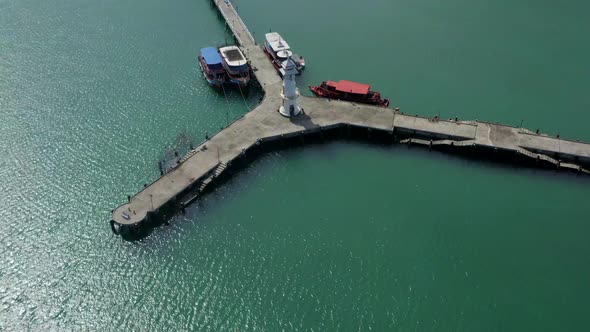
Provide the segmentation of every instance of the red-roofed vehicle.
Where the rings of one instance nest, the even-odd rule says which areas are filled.
[[[318,97],[334,99],[374,105],[382,107],[388,107],[391,100],[381,98],[380,92],[372,91],[370,85],[350,81],[342,80],[338,82],[325,81],[319,86],[310,86],[310,90]]]

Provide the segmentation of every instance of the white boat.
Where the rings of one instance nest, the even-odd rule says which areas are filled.
[[[290,56],[296,66],[297,72],[300,73],[305,67],[305,61],[303,57],[292,52],[288,43],[283,39],[279,33],[273,32],[265,34],[266,41],[264,47],[265,52],[270,59],[277,71],[283,75],[284,75],[288,59]]]
[[[223,62],[223,66],[225,69],[228,77],[228,81],[239,86],[244,87],[248,85],[250,78],[250,68],[248,63],[244,55],[240,49],[236,46],[229,46],[225,47],[219,48],[219,52],[221,55]]]

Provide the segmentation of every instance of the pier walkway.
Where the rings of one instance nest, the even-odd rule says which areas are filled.
[[[268,142],[277,141],[335,130],[345,130],[350,128],[391,137],[392,142],[424,145],[435,148],[445,147],[451,149],[472,149],[490,154],[501,153],[532,160],[545,167],[553,165],[558,168],[589,174],[590,162],[590,144],[561,139],[531,132],[527,129],[473,121],[446,121],[438,119],[406,115],[390,109],[310,97],[300,97],[298,101],[305,113],[295,118],[286,118],[280,115],[282,81],[263,51],[255,42],[247,28],[231,4],[224,0],[212,0],[243,49],[253,68],[253,72],[265,92],[265,96],[261,104],[198,146],[172,170],[130,198],[128,202],[113,210],[111,226],[125,227],[139,224],[161,213],[165,207],[182,208],[184,204],[197,198],[207,185],[226,170],[233,162],[248,153],[252,148]],[[186,195],[193,197],[186,201]]]

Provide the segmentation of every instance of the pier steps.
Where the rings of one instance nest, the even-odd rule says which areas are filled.
[[[199,187],[198,192],[202,193],[211,182],[218,177],[226,170],[227,166],[224,162],[220,162],[213,170],[209,176],[203,180],[203,181]]]
[[[181,207],[185,207],[189,205],[200,197],[207,187],[227,169],[227,164],[223,163],[224,162],[219,162],[213,169],[200,183],[197,189],[193,194],[188,196],[186,199],[181,202]]]
[[[519,129],[520,133],[521,133],[533,135],[537,135],[537,133],[533,131],[526,128],[521,128]]]
[[[407,138],[409,139],[404,139],[399,142],[402,144],[414,144],[426,146],[444,146],[442,145],[461,147],[473,146],[476,144],[474,140],[464,140],[462,141],[446,139],[442,140],[427,140],[415,138]]]
[[[180,159],[179,164],[180,164],[191,158],[193,156],[198,153],[198,150],[196,149],[192,149],[194,150],[191,150],[184,156]]]
[[[466,120],[464,121],[457,121],[457,123],[464,124],[473,125],[477,125],[478,123],[477,121],[471,120]]]
[[[568,169],[572,171],[585,173],[590,175],[590,171],[577,164],[560,161],[545,154],[535,153],[523,148],[519,148],[515,150],[516,153],[530,158],[537,161],[547,163],[557,168]],[[429,147],[440,146],[469,147],[473,147],[477,145],[475,140],[465,140],[461,141],[445,139],[443,140],[427,140],[415,138],[408,138],[400,141],[401,144],[409,144],[407,145],[415,144]]]
[[[522,148],[517,149],[517,153],[521,154],[536,160],[545,162],[550,164],[558,168],[568,169],[573,171],[585,173],[590,175],[590,171],[583,167],[577,164],[565,162],[556,159],[546,155],[545,154],[535,153]]]
[[[515,151],[519,154],[529,157],[538,161],[543,161],[558,167],[560,166],[560,161],[543,154],[534,153],[525,149],[521,148],[520,148]],[[574,169],[578,168],[577,164]]]

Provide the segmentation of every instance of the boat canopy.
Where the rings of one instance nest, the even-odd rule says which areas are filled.
[[[234,67],[243,66],[247,64],[247,62],[243,54],[240,49],[236,46],[226,46],[228,47],[223,47],[219,49],[219,51],[224,59],[228,66]]]
[[[370,85],[349,81],[343,80],[338,81],[340,82],[327,81],[326,84],[331,87],[332,87],[336,90],[341,92],[357,94],[366,95],[370,92]]]
[[[206,65],[218,65],[222,63],[222,59],[217,49],[213,47],[209,47],[201,49],[201,55],[205,61]]]
[[[265,36],[267,42],[275,53],[285,50],[289,50],[290,48],[289,46],[283,38],[279,34],[275,32],[270,32],[272,33],[267,33]]]

